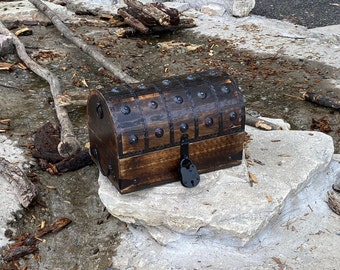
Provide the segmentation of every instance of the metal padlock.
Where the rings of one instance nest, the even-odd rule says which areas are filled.
[[[181,156],[179,170],[181,177],[181,181],[182,185],[189,188],[197,186],[200,180],[200,176],[195,165],[194,165],[192,161],[189,157],[189,147],[188,136],[187,134],[183,134],[181,138],[180,147],[180,154]]]
[[[183,186],[190,188],[197,186],[200,180],[200,176],[198,172],[196,167],[189,158],[185,158],[181,160],[180,165],[181,182]]]

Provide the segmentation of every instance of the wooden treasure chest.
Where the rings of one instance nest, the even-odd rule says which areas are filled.
[[[242,160],[244,138],[245,116],[245,109],[242,95],[232,77],[219,69],[182,76],[172,77],[148,83],[130,84],[124,84],[105,90],[92,90],[88,99],[88,121],[90,145],[90,154],[102,173],[109,178],[117,189],[122,193],[127,193],[149,187],[179,180],[187,187],[193,187],[197,185],[200,179],[199,174],[240,164]]]

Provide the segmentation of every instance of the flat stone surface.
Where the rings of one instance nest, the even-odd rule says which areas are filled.
[[[200,184],[192,189],[186,189],[177,182],[124,195],[119,194],[106,177],[99,176],[99,195],[103,203],[112,215],[127,223],[144,227],[155,240],[164,245],[188,236],[199,237],[223,242],[228,246],[243,246],[264,228],[268,225],[271,219],[277,216],[283,208],[287,198],[295,195],[308,184],[313,175],[327,168],[333,155],[333,142],[330,136],[318,132],[290,131],[275,131],[267,132],[248,128],[253,140],[249,143],[247,153],[252,164],[248,169],[245,162],[239,166],[202,175]],[[248,170],[257,178],[259,184],[249,185]]]
[[[22,209],[22,208],[17,197],[16,192],[5,177],[0,173],[0,206],[1,211],[0,218],[0,247],[1,247],[7,244],[8,240],[4,235],[5,231],[7,227],[7,222],[14,219],[12,213]],[[20,148],[16,147],[16,143],[8,139],[4,136],[0,136],[0,157],[6,158],[9,162],[17,164],[21,166],[24,161],[26,161],[23,155],[23,152]]]
[[[241,248],[237,247],[229,247],[228,243],[214,239],[203,238],[199,236],[193,237],[182,237],[180,241],[174,242],[164,246],[160,245],[151,238],[144,227],[128,225],[130,233],[122,235],[120,245],[113,258],[113,267],[119,269],[146,269],[150,270],[181,269],[212,269],[216,270],[235,269],[338,269],[340,256],[339,251],[339,232],[340,217],[331,211],[326,203],[327,195],[335,178],[340,176],[340,155],[335,155],[333,160],[326,169],[315,174],[310,180],[309,184],[296,196],[289,196],[277,217],[272,219],[269,225],[252,239],[248,244]]]
[[[1,3],[0,17],[3,22],[12,22],[17,20],[22,21],[29,21],[38,22],[43,24],[50,23],[50,20],[42,13],[35,8],[35,6],[28,1],[16,1],[4,3]],[[60,18],[63,19],[70,17],[73,13],[68,11],[66,7],[49,2],[43,2],[50,8],[57,13]]]
[[[225,8],[223,6],[216,4],[210,4],[208,5],[203,5],[200,10],[203,13],[207,14],[211,16],[222,16],[225,12]]]
[[[248,50],[258,54],[262,53],[276,55],[280,57],[291,57],[297,59],[303,59],[323,63],[336,68],[340,68],[340,49],[339,51],[340,30],[340,26],[331,26],[314,29],[308,29],[302,26],[296,25],[286,22],[253,15],[242,18],[236,18],[232,16],[225,15],[221,17],[214,17],[213,21],[208,15],[188,10],[183,13],[183,15],[194,17],[198,27],[190,29],[198,34],[213,36],[231,41],[239,50]],[[340,80],[340,76],[332,79]]]

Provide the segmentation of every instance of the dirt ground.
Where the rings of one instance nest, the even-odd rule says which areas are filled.
[[[97,18],[84,16],[81,22],[68,26],[90,44],[96,45],[107,57],[120,64],[125,72],[142,81],[148,81],[165,77],[221,67],[236,79],[244,95],[247,109],[249,114],[286,119],[294,129],[310,130],[313,120],[323,119],[327,120],[331,129],[328,133],[334,140],[336,153],[340,153],[340,112],[334,110],[317,106],[300,99],[301,93],[305,91],[321,92],[329,96],[339,99],[338,90],[333,89],[329,81],[338,71],[333,68],[304,60],[296,60],[267,55],[255,55],[245,51],[238,51],[233,43],[204,36],[198,36],[188,30],[152,36],[135,36],[127,38],[117,38],[114,34],[115,28],[108,23]],[[67,228],[57,233],[45,237],[46,241],[39,244],[39,257],[30,255],[16,262],[20,267],[0,262],[1,269],[44,269],[111,269],[111,257],[120,241],[119,235],[126,229],[125,225],[109,215],[100,201],[97,194],[98,170],[94,165],[58,176],[53,176],[43,171],[36,165],[32,167],[29,175],[40,190],[40,197],[37,203],[28,209],[15,214],[15,218],[8,227],[15,237],[28,231],[33,233],[44,220],[49,224],[62,217],[68,217],[73,221]],[[29,147],[33,142],[35,131],[47,121],[56,121],[52,99],[47,83],[28,70],[19,69],[19,61],[15,55],[7,55],[0,60],[16,64],[16,71],[1,71],[0,88],[0,119],[11,118],[11,128],[4,133],[17,141],[30,154]],[[34,35],[20,37],[32,57],[58,75],[64,90],[86,95],[90,90],[116,84],[117,80],[93,60],[60,35],[53,26],[37,26],[30,26]],[[70,117],[75,127],[75,132],[84,147],[87,142],[86,108],[82,107],[69,107]]]

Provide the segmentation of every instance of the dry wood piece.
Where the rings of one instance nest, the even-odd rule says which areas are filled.
[[[15,68],[14,64],[12,64],[4,62],[0,62],[0,72],[1,70],[10,71],[15,70]]]
[[[281,130],[283,129],[279,126],[269,122],[262,119],[256,118],[248,115],[247,114],[245,123],[250,126],[251,126],[264,130],[268,131],[273,130]]]
[[[309,101],[318,105],[331,108],[338,110],[340,110],[340,100],[332,99],[334,98],[329,98],[320,94],[313,93],[309,92],[304,92],[302,95],[303,99],[307,101]]]
[[[20,29],[17,31],[15,33],[16,36],[26,36],[34,34],[32,33],[34,32],[30,29],[26,27],[21,29]]]
[[[62,95],[59,81],[57,77],[51,72],[47,69],[41,66],[31,59],[27,54],[25,47],[19,39],[12,33],[0,22],[0,32],[11,37],[16,48],[18,55],[23,62],[35,73],[39,76],[43,78],[49,83],[51,92],[53,97],[57,117],[61,126],[61,141],[58,147],[58,150],[61,156],[66,157],[72,156],[77,153],[80,149],[80,144],[76,138],[73,131],[73,127],[68,115],[67,109],[65,107],[59,106],[58,95]]]
[[[340,193],[338,192],[329,191],[328,194],[328,205],[332,211],[338,215],[340,215]]]
[[[36,198],[38,192],[35,186],[28,178],[24,173],[19,167],[12,164],[4,158],[0,158],[0,170],[2,174],[8,181],[11,185],[17,192],[17,194],[19,201],[23,207],[28,207],[31,202]]]
[[[157,6],[149,5],[144,5],[140,2],[135,0],[124,0],[124,1],[132,10],[134,9],[149,15],[153,18],[161,25],[166,26],[170,24],[170,17],[168,14],[157,8]]]
[[[9,262],[16,260],[30,254],[35,253],[38,251],[36,244],[40,242],[43,236],[49,233],[54,233],[58,232],[63,229],[73,221],[65,217],[58,220],[54,223],[52,225],[46,226],[40,229],[33,235],[26,233],[18,238],[16,242],[8,246],[6,249],[2,250],[2,257],[4,261]]]
[[[329,121],[323,117],[319,119],[312,119],[312,125],[310,127],[311,130],[318,130],[322,132],[327,133],[331,131],[332,131],[332,129],[330,125],[329,126]]]
[[[172,31],[183,28],[194,27],[195,25],[192,20],[180,20],[179,13],[176,9],[167,7],[161,3],[155,3],[145,4],[145,5],[138,1],[134,0],[123,0],[128,6],[118,9],[118,14],[124,18],[124,22],[140,32],[146,34],[155,32]],[[120,36],[125,36],[129,33],[124,34],[120,33]]]
[[[138,82],[137,80],[125,73],[119,65],[113,63],[109,60],[100,52],[95,48],[87,44],[81,39],[74,35],[74,33],[67,27],[63,23],[57,15],[46,5],[42,1],[38,0],[28,0],[50,19],[54,25],[62,34],[65,37],[69,40],[84,52],[95,59],[99,63],[105,68],[111,72],[121,80],[128,83],[134,83]]]

